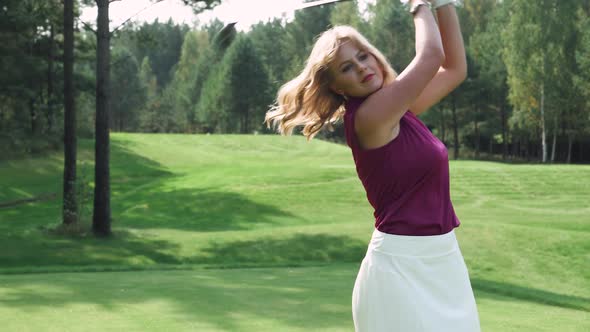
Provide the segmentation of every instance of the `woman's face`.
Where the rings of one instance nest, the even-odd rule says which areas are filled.
[[[332,78],[330,88],[335,93],[346,96],[363,97],[370,95],[381,88],[383,84],[383,73],[375,57],[370,53],[357,47],[353,42],[344,42],[338,49],[335,59],[329,66],[329,71]]]

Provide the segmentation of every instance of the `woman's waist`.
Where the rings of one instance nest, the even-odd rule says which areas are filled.
[[[396,256],[423,257],[437,257],[446,255],[454,252],[459,249],[455,233],[453,229],[445,234],[420,236],[412,235],[402,235],[386,233],[381,231],[376,228],[373,233],[368,250],[371,251],[377,251],[386,254]]]

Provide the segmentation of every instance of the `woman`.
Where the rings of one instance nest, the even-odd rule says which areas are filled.
[[[343,117],[347,142],[352,151],[358,175],[375,210],[375,230],[357,276],[353,292],[353,318],[356,332],[401,331],[480,332],[478,314],[466,267],[455,236],[454,228],[460,226],[450,199],[448,155],[445,147],[416,116],[426,110],[458,86],[466,78],[466,58],[458,19],[451,0],[410,0],[409,7],[414,18],[416,57],[401,74],[397,75],[383,55],[353,28],[345,26],[335,27],[323,33],[315,44],[305,68],[300,75],[283,86],[278,93],[276,106],[265,116],[267,124],[274,123],[280,133],[291,134],[295,126],[304,125],[303,134],[310,139],[325,125],[330,126]],[[430,6],[436,11],[438,26],[431,11]]]

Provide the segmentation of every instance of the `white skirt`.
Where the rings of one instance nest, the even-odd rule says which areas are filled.
[[[356,332],[480,332],[480,327],[477,309],[466,266],[453,231],[443,235],[427,236],[405,236],[388,234],[375,230],[366,255],[362,262],[354,287],[352,300],[353,318]]]

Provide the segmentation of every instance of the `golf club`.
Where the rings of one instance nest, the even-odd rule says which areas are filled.
[[[230,45],[233,40],[235,36],[236,32],[235,26],[238,21],[234,21],[227,24],[218,32],[215,38],[222,49],[226,49]],[[319,0],[315,1],[305,2],[293,9],[295,11],[331,3],[348,1],[350,0]]]

